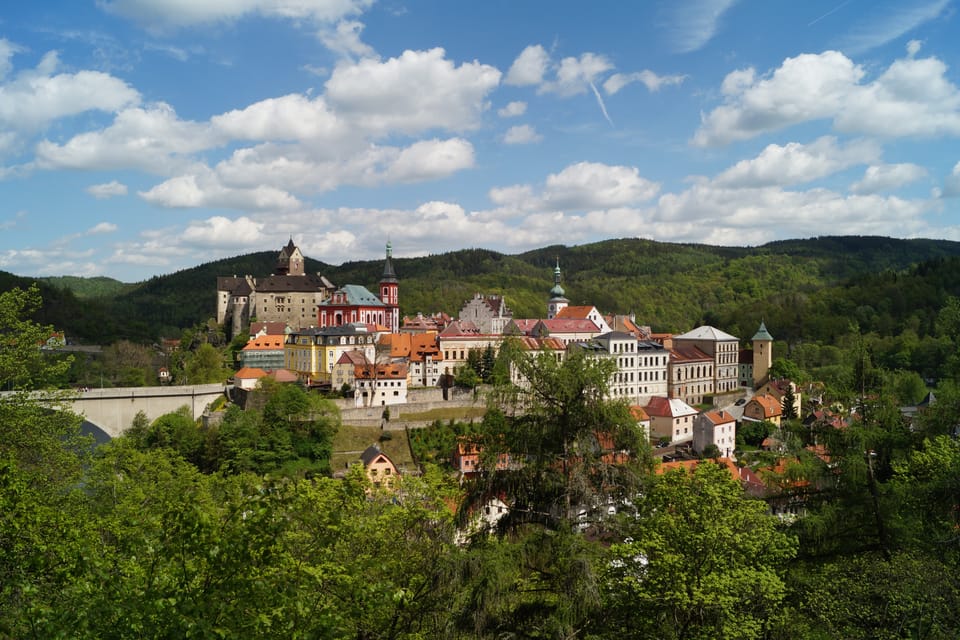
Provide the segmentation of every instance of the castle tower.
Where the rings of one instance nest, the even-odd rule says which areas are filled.
[[[301,276],[305,274],[304,267],[304,258],[299,248],[293,242],[291,237],[288,244],[280,251],[275,269],[275,275],[297,275]]]
[[[752,339],[753,351],[753,380],[754,388],[758,387],[767,381],[768,373],[772,365],[772,348],[773,338],[766,328],[764,322],[761,322],[759,329]]]
[[[561,272],[559,264],[559,258],[557,258],[557,263],[554,272],[554,286],[550,291],[551,298],[548,300],[547,309],[547,319],[552,319],[564,308],[568,306],[569,300],[565,297],[565,292],[560,284],[561,280]]]
[[[392,244],[388,241],[386,248],[386,255],[383,273],[380,282],[380,299],[388,308],[386,320],[389,320],[385,324],[390,327],[392,333],[399,333],[399,319],[398,280],[392,264]]]

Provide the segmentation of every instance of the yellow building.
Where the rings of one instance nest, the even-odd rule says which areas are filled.
[[[333,327],[298,329],[287,335],[284,347],[285,368],[296,373],[299,379],[307,384],[331,384],[334,366],[344,353],[350,351],[362,351],[368,361],[374,361],[376,354],[376,343],[378,335],[373,326],[360,323],[353,323]]]

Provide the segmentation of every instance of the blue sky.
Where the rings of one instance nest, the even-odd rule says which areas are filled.
[[[0,269],[23,275],[107,275],[130,283],[243,252],[278,250],[292,237],[308,256],[333,264],[381,257],[388,238],[399,257],[478,247],[513,253],[557,243],[571,245],[621,237],[740,246],[822,235],[858,234],[960,239],[960,0],[844,0],[789,2],[762,0],[680,0],[639,2],[324,0],[49,0],[6,4],[0,14]]]

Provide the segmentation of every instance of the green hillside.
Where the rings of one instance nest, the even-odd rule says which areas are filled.
[[[572,247],[551,246],[511,256],[484,249],[468,249],[423,257],[393,259],[400,282],[402,315],[443,311],[455,316],[463,302],[477,292],[503,294],[516,317],[541,317],[558,259],[563,273],[563,286],[572,304],[591,304],[608,313],[635,313],[637,321],[659,331],[682,331],[701,323],[713,324],[737,335],[752,334],[761,318],[766,319],[780,340],[827,340],[845,331],[854,320],[867,329],[893,335],[907,321],[921,336],[928,332],[947,295],[959,295],[956,273],[960,273],[960,243],[940,240],[906,240],[878,237],[824,237],[774,242],[753,248],[664,243],[638,239],[618,239]],[[272,273],[277,251],[265,251],[215,261],[129,286],[106,279],[61,278],[42,281],[46,304],[42,319],[87,342],[111,342],[121,338],[149,342],[214,317],[217,276]],[[336,267],[307,257],[306,270],[326,276],[337,285],[360,284],[374,289],[382,272],[382,260],[348,262]],[[22,286],[31,280],[7,274],[0,287]]]

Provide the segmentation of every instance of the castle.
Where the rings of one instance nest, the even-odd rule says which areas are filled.
[[[336,287],[321,274],[306,274],[303,255],[291,238],[288,244],[280,251],[274,271],[270,276],[259,278],[250,275],[217,278],[217,322],[228,328],[230,335],[236,336],[253,320],[265,322],[282,322],[292,328],[305,328],[317,325],[317,306],[329,297]]]

